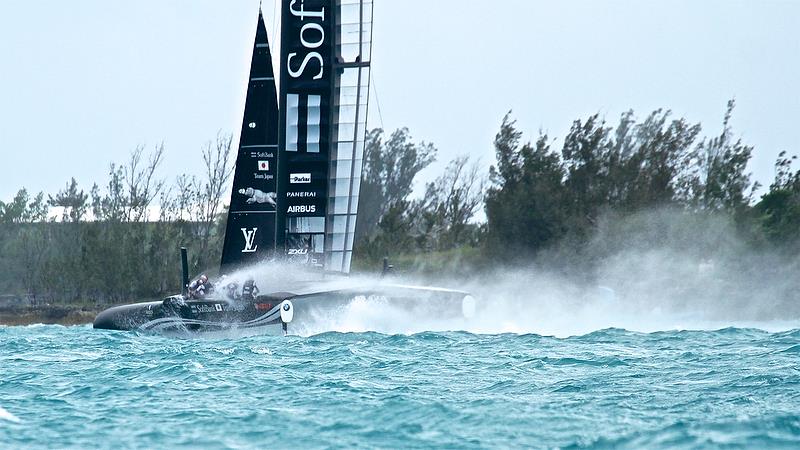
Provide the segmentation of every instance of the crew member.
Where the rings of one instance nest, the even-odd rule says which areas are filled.
[[[236,300],[240,298],[241,296],[238,291],[238,285],[236,282],[232,281],[225,286],[225,293],[227,297],[231,300]]]
[[[203,274],[195,280],[190,283],[188,287],[189,291],[189,297],[193,299],[200,299],[206,296],[213,288],[213,286],[206,275]]]
[[[253,300],[258,295],[259,291],[253,279],[247,279],[243,285],[242,290],[242,298],[246,300]]]

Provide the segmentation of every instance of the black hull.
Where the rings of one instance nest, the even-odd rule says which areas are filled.
[[[283,292],[258,297],[252,300],[231,300],[219,299],[185,300],[179,296],[171,297],[162,301],[138,303],[113,307],[101,312],[94,321],[94,328],[111,330],[148,332],[168,334],[225,332],[233,330],[263,334],[279,334],[288,330],[290,322],[302,322],[308,318],[334,315],[343,307],[354,301],[366,302],[376,308],[389,306],[407,309],[422,317],[438,317],[445,318],[464,317],[469,318],[475,314],[475,299],[465,292],[451,290],[405,286],[374,286],[356,289],[325,290],[298,294]]]
[[[112,307],[100,313],[94,321],[94,328],[124,331],[137,331],[162,333],[185,332],[204,332],[223,331],[233,329],[250,329],[272,327],[280,331],[285,321],[286,312],[282,313],[282,309],[291,308],[291,302],[287,306],[278,299],[263,297],[248,301],[230,301],[219,299],[185,300],[177,296],[156,302],[146,302]]]

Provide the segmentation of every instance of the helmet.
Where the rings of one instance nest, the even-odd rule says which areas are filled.
[[[201,276],[200,274],[199,281],[201,281],[202,283],[206,283],[208,281],[208,277],[204,274],[202,274]]]

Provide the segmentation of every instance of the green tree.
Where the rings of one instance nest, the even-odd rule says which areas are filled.
[[[419,172],[430,165],[435,160],[437,151],[433,145],[425,142],[414,143],[407,128],[402,128],[393,132],[384,143],[382,129],[375,129],[368,132],[365,147],[364,164],[358,209],[359,213],[356,234],[356,242],[362,241],[376,231],[376,226],[387,211],[405,201],[412,192],[414,179]]]
[[[797,157],[787,157],[785,151],[780,153],[775,165],[776,173],[774,182],[770,185],[770,189],[754,207],[758,215],[759,224],[768,239],[775,244],[787,251],[797,252],[800,245],[800,170],[792,173],[792,163]]]
[[[62,208],[62,222],[80,222],[88,212],[89,207],[88,202],[89,195],[82,190],[78,190],[76,179],[72,178],[63,191],[59,191],[55,196],[48,196],[48,205],[52,207],[57,207]]]
[[[41,268],[52,246],[47,231],[46,223],[49,210],[42,192],[31,198],[26,189],[21,188],[10,203],[0,202],[0,268],[2,272],[0,284],[5,292],[29,295],[35,300],[42,299],[42,279],[44,275]]]
[[[729,100],[723,122],[723,129],[720,135],[709,140],[703,140],[694,155],[695,163],[699,170],[697,175],[692,183],[696,201],[701,207],[712,210],[721,210],[741,213],[752,201],[753,192],[758,188],[758,184],[751,183],[751,174],[745,171],[754,147],[745,145],[740,139],[734,140],[734,136],[730,126],[730,121],[735,105],[735,100]]]
[[[470,222],[483,204],[484,190],[484,177],[479,174],[479,167],[477,163],[470,163],[469,156],[460,156],[450,162],[442,175],[426,185],[426,192],[422,200],[416,202],[415,220],[421,247],[434,250],[446,250],[465,245],[475,245],[477,225]]]
[[[509,113],[504,118],[495,140],[495,148],[498,164],[490,168],[490,183],[486,196],[487,233],[486,240],[486,249],[489,255],[500,258],[520,258],[536,252],[553,243],[565,234],[567,225],[567,211],[564,206],[567,201],[564,183],[565,169],[558,154],[551,150],[548,138],[545,134],[540,135],[535,144],[521,144],[522,133],[518,131]]]

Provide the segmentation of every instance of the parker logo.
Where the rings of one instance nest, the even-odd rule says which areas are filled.
[[[290,256],[303,255],[307,255],[309,251],[307,250],[309,249],[289,249],[288,251],[288,255]]]
[[[258,170],[261,171],[269,171],[269,162],[270,161],[260,160],[258,162]]]
[[[298,173],[296,174],[290,174],[290,178],[289,180],[290,184],[311,184],[311,173]]]
[[[255,243],[255,238],[258,228],[254,228],[250,230],[246,228],[241,228],[245,241],[245,248],[240,252],[245,253],[252,253],[256,252],[258,247]]]
[[[299,205],[297,206],[291,206],[289,207],[287,212],[290,213],[315,213],[316,211],[316,206],[314,205]]]

